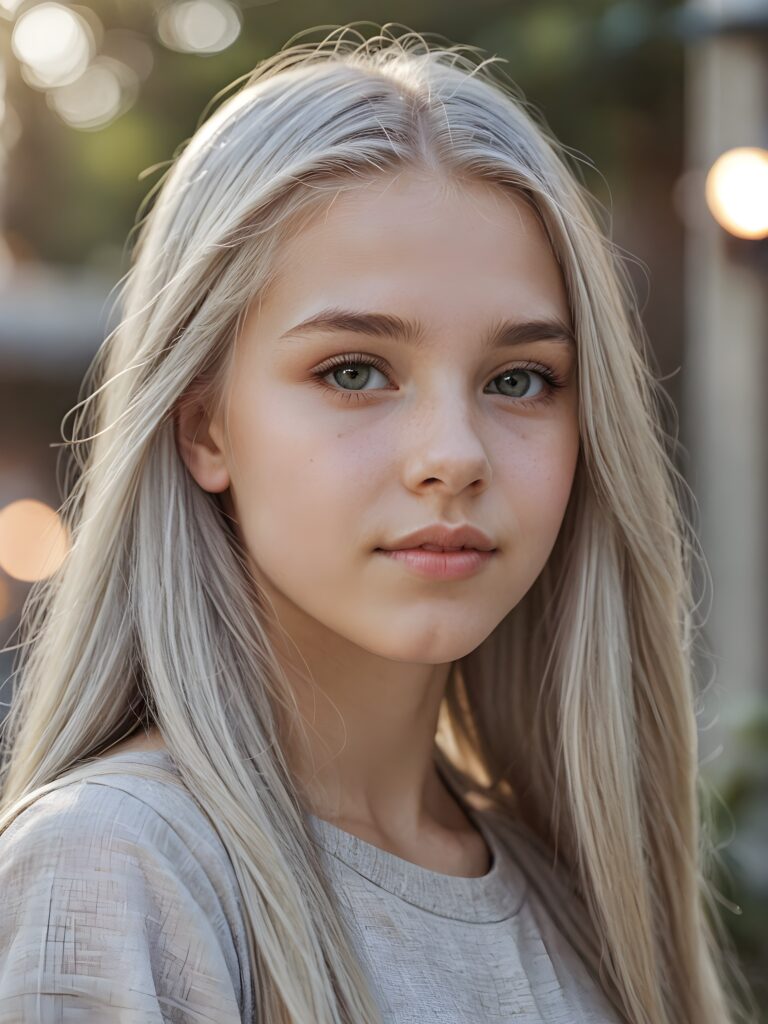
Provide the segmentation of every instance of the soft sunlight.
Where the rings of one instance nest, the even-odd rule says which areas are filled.
[[[225,49],[237,39],[241,29],[241,15],[237,8],[225,0],[184,0],[162,10],[158,18],[158,34],[162,42],[171,49],[194,53],[214,53]]]
[[[712,214],[725,230],[738,237],[753,239],[763,238],[768,235],[768,151],[755,147],[740,147],[728,151],[717,159],[709,171],[706,181],[706,200]]]
[[[107,57],[98,57],[77,80],[67,85],[49,92],[48,103],[65,122],[74,128],[85,129],[102,128],[130,106],[137,97],[139,89],[138,75],[124,63]]]
[[[58,3],[43,3],[21,14],[15,25],[12,36],[12,50],[22,65],[22,73],[30,85],[41,88],[63,85],[76,80],[86,68],[94,50],[94,42],[90,28],[85,20],[73,10]]]

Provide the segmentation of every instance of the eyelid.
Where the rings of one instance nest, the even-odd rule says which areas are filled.
[[[340,366],[358,363],[370,364],[386,375],[391,373],[389,364],[385,359],[371,354],[359,352],[348,352],[335,355],[325,360],[311,371],[312,376],[320,375],[325,376],[330,370]],[[551,374],[553,378],[561,379],[564,384],[568,376],[560,373],[553,367],[534,360],[514,359],[509,362],[504,362],[490,379],[494,378],[512,369],[529,369],[544,374]]]
[[[347,400],[365,401],[374,396],[376,392],[390,389],[372,389],[368,391],[349,391],[326,383],[324,379],[336,367],[360,364],[371,365],[389,378],[388,363],[380,357],[358,352],[338,354],[323,362],[310,372],[311,383]],[[570,378],[570,373],[562,373],[552,366],[528,360],[513,360],[512,364],[506,363],[490,377],[489,384],[504,374],[516,370],[530,370],[537,373],[544,379],[545,385],[543,393],[532,398],[512,398],[503,394],[515,405],[524,407],[542,405],[554,398],[557,391],[567,386]]]
[[[383,373],[387,373],[389,366],[387,361],[378,356],[357,352],[349,352],[334,356],[318,365],[316,369],[311,372],[314,375],[319,373],[324,375],[337,366],[353,363],[364,363],[373,365]]]

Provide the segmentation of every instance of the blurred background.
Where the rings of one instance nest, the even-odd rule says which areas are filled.
[[[742,967],[768,1017],[768,315],[768,0],[701,0],[683,5],[656,0],[472,0],[85,0],[81,3],[0,0],[0,646],[0,721],[12,696],[15,632],[30,583],[55,571],[69,544],[55,511],[62,498],[57,470],[64,415],[77,401],[80,378],[114,320],[112,288],[127,269],[128,240],[142,206],[179,146],[192,135],[214,95],[306,29],[319,38],[332,26],[352,22],[366,38],[387,22],[474,46],[505,59],[504,69],[564,145],[578,174],[605,210],[604,226],[627,259],[660,377],[676,412],[665,427],[681,441],[675,458],[696,499],[696,530],[708,563],[698,675],[702,774],[718,837],[717,889]]]

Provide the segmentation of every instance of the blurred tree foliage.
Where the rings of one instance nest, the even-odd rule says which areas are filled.
[[[157,5],[149,0],[89,0],[106,29],[131,29],[152,44],[155,62],[134,106],[105,128],[83,132],[63,124],[47,105],[45,95],[27,86],[16,73],[10,78],[9,97],[24,127],[12,155],[6,187],[5,226],[21,251],[47,261],[104,264],[105,258],[118,256],[140,204],[178,145],[192,135],[211,97],[300,32],[317,28],[301,40],[321,37],[329,27],[350,22],[367,38],[385,23],[445,37],[449,43],[471,44],[508,61],[501,66],[580,164],[586,184],[608,208],[621,198],[615,192],[642,178],[645,168],[677,170],[681,159],[681,46],[664,28],[670,4],[608,3],[603,0],[568,2],[477,0],[472,4],[434,0],[368,0],[337,0],[242,2],[243,30],[236,42],[222,53],[206,55],[180,53],[164,48],[155,31]]]
[[[766,854],[768,848],[768,704],[764,702],[745,709],[731,733],[731,739],[712,779],[708,807],[717,846],[713,880],[728,911],[722,916],[734,941],[742,969],[762,1011],[761,1021],[768,1020],[768,865]]]

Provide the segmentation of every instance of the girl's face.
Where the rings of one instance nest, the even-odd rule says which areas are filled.
[[[228,411],[188,448],[187,463],[201,485],[212,492],[230,488],[229,504],[257,575],[294,641],[349,667],[353,651],[392,661],[436,665],[454,661],[479,645],[526,593],[542,570],[557,537],[572,485],[579,445],[575,375],[576,351],[568,332],[569,312],[560,270],[537,220],[522,200],[480,183],[460,187],[407,172],[342,194],[281,247],[276,280],[260,305],[252,305],[237,341],[228,388]],[[439,524],[476,526],[487,534],[496,550],[473,575],[459,579],[425,578],[379,550],[418,528]],[[517,345],[500,325],[558,321],[563,329],[534,329]],[[345,322],[341,311],[385,319],[392,329]],[[297,327],[327,309],[336,312],[337,325]],[[406,333],[400,322],[419,323],[416,337]]]

